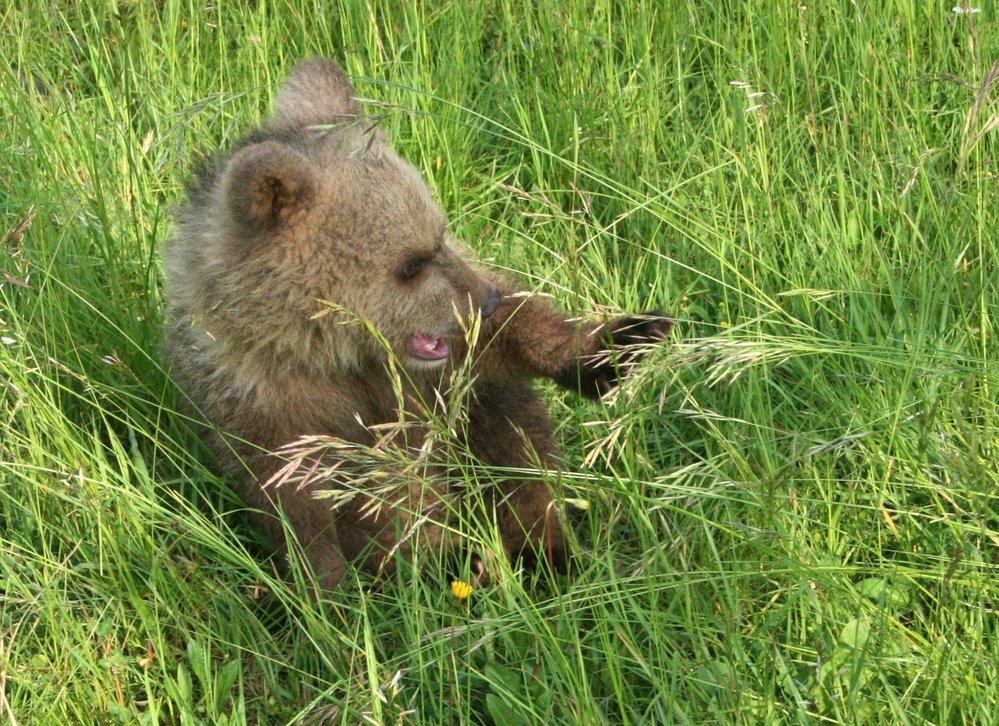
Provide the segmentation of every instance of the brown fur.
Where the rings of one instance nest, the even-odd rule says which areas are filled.
[[[323,435],[364,446],[378,439],[370,426],[419,417],[419,407],[401,403],[387,365],[390,356],[371,330],[377,330],[406,371],[405,400],[435,401],[453,366],[473,355],[475,376],[464,440],[477,461],[499,467],[556,467],[558,454],[549,420],[528,380],[545,376],[593,398],[612,388],[642,352],[632,344],[664,339],[672,322],[656,314],[620,318],[607,324],[572,322],[541,298],[521,295],[502,277],[473,268],[445,231],[445,221],[419,174],[388,147],[379,130],[360,116],[353,89],[340,67],[326,60],[301,62],[280,90],[272,119],[202,173],[178,215],[177,229],[167,251],[167,351],[177,380],[195,409],[214,425],[209,437],[224,469],[240,481],[249,504],[266,512],[282,509],[314,572],[324,586],[333,587],[348,562],[368,553],[364,564],[374,569],[397,543],[397,533],[417,516],[436,513],[452,491],[445,477],[418,477],[399,471],[405,502],[365,518],[359,499],[333,510],[329,501],[315,498],[309,488],[264,485],[284,463],[273,452],[305,435]],[[494,499],[503,545],[511,555],[527,545],[561,554],[564,539],[556,523],[549,522],[551,495],[543,483],[513,480],[500,484]],[[416,333],[449,344],[448,360],[433,362],[417,350]],[[469,352],[462,330],[477,313],[483,318],[475,349]],[[440,524],[426,523],[421,542],[442,543]],[[418,448],[426,431],[418,427],[406,430],[406,445]],[[276,518],[269,516],[266,524],[277,543],[283,541]],[[370,325],[349,324],[349,310]],[[322,300],[337,306],[322,316]],[[614,361],[605,351],[621,349]]]

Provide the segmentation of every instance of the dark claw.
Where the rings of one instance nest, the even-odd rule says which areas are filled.
[[[596,399],[615,388],[623,377],[627,376],[636,363],[649,352],[644,346],[664,341],[668,336],[675,321],[658,311],[650,311],[639,314],[621,317],[610,322],[605,329],[602,350],[579,361],[577,366],[564,371],[554,378],[557,383],[586,397]]]
[[[621,348],[633,345],[659,342],[667,338],[674,325],[675,321],[659,311],[649,311],[635,315],[627,316],[613,320],[610,326],[610,337],[615,348]]]

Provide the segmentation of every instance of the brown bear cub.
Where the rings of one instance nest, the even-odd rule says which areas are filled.
[[[446,223],[419,174],[391,150],[377,127],[361,115],[353,87],[335,62],[311,59],[297,66],[279,92],[271,119],[206,169],[192,186],[166,253],[167,351],[174,375],[195,414],[211,422],[208,437],[224,470],[238,480],[249,503],[260,510],[275,545],[284,550],[285,535],[275,512],[281,509],[294,534],[290,551],[302,556],[322,587],[333,588],[351,560],[373,570],[385,567],[395,552],[407,553],[418,529],[421,546],[452,544],[444,517],[470,488],[440,467],[436,476],[400,467],[394,504],[373,509],[363,496],[334,501],[315,497],[315,490],[346,485],[334,473],[350,471],[350,456],[332,448],[318,456],[341,460],[311,470],[328,472],[323,481],[273,482],[285,463],[281,448],[309,436],[364,446],[375,445],[388,425],[399,424],[406,449],[417,453],[425,442],[427,414],[446,399],[452,371],[467,364],[472,376],[460,438],[472,461],[509,470],[555,469],[559,456],[548,417],[529,379],[545,377],[593,399],[608,391],[648,348],[640,344],[664,340],[673,322],[655,313],[613,319],[606,323],[572,321],[543,299],[522,293],[502,276],[475,267],[448,234]],[[505,551],[512,556],[526,549],[561,564],[564,543],[546,483],[513,478],[485,488]]]

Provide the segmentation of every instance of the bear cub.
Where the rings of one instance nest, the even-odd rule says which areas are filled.
[[[389,567],[395,553],[408,554],[417,529],[420,546],[453,546],[446,518],[470,487],[442,467],[417,474],[401,466],[392,505],[372,509],[363,496],[334,501],[315,497],[315,489],[348,486],[351,457],[330,446],[310,466],[327,473],[322,481],[274,484],[287,461],[281,448],[310,436],[361,446],[375,446],[387,425],[399,424],[404,449],[417,453],[426,440],[428,414],[446,398],[452,370],[468,365],[472,374],[464,423],[458,434],[471,462],[512,471],[557,468],[559,455],[550,421],[530,380],[544,377],[592,399],[612,389],[645,352],[668,335],[673,321],[655,312],[605,321],[573,321],[544,299],[521,292],[501,275],[477,267],[449,234],[445,219],[417,171],[392,151],[376,124],[362,115],[351,83],[336,63],[317,59],[300,63],[279,90],[272,116],[228,153],[208,164],[191,186],[166,250],[166,354],[191,413],[210,422],[205,433],[224,472],[236,479],[279,552],[302,559],[323,589],[334,587],[350,561],[374,571]],[[564,540],[545,482],[513,477],[482,488],[508,556],[526,551],[564,565]],[[281,510],[295,536],[286,538],[277,511]]]

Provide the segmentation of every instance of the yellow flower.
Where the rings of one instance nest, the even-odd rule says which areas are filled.
[[[586,499],[578,498],[563,498],[564,503],[580,511],[587,511],[590,507],[590,503]]]
[[[473,590],[472,586],[462,581],[456,580],[451,582],[450,588],[452,593],[457,600],[464,601],[469,597]]]

